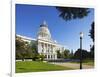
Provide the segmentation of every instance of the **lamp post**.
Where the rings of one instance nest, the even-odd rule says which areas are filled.
[[[83,32],[80,32],[80,69],[82,69],[82,42],[83,36]]]

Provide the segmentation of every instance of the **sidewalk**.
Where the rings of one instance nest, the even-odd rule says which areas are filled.
[[[80,64],[76,63],[71,63],[67,62],[69,63],[51,63],[54,64],[62,66],[71,68],[75,69],[79,69],[80,68]],[[93,69],[94,67],[95,66],[87,65],[83,64],[82,67],[83,65],[83,69]]]

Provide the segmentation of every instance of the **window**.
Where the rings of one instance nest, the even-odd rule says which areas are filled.
[[[48,55],[48,58],[50,58],[50,55]]]

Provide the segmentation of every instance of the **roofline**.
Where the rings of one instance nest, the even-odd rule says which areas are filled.
[[[28,37],[17,34],[15,35],[25,39],[32,40],[36,41],[37,40],[29,37]]]

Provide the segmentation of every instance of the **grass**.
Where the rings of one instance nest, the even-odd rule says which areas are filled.
[[[53,71],[66,70],[71,70],[71,68],[60,66],[52,64],[42,62],[32,61],[19,61],[17,62],[16,63],[16,73],[20,73],[31,72],[36,72],[49,71]]]
[[[92,60],[86,59],[88,60],[83,60],[83,64],[90,65],[94,66],[94,60]]]

